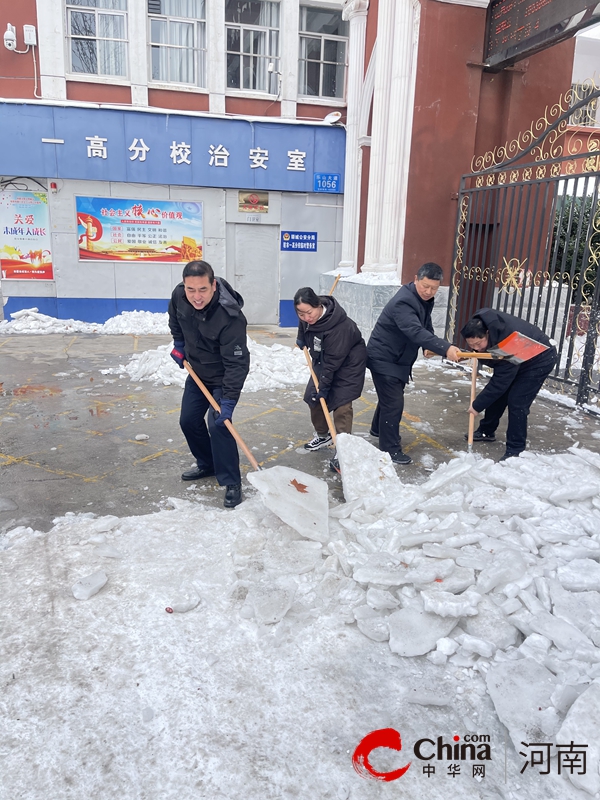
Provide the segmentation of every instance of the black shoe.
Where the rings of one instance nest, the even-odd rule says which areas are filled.
[[[496,440],[495,433],[487,434],[479,430],[475,430],[473,434],[473,442],[495,442]],[[464,438],[468,441],[468,434],[464,434]]]
[[[507,450],[502,456],[499,460],[499,462],[505,461],[511,458],[518,458],[520,454],[519,452],[512,452]]]
[[[224,503],[224,508],[232,508],[238,505],[242,502],[242,487],[241,482],[240,484],[228,485],[226,488]]]
[[[330,470],[338,474],[341,474],[341,468],[340,470],[339,460],[336,458],[332,458],[329,463]]]
[[[403,465],[407,465],[412,463],[412,460],[410,456],[402,452],[402,450],[390,454],[391,459],[393,463]]]
[[[214,476],[215,474],[214,469],[207,468],[201,467],[196,467],[185,472],[181,475],[181,479],[185,481],[193,481],[200,480],[204,478]]]
[[[369,434],[369,435],[375,438],[379,438],[379,432],[375,432],[372,427],[371,429],[370,427]]]

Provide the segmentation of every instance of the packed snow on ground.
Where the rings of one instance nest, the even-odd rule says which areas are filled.
[[[600,455],[574,447],[562,455],[525,455],[500,464],[466,453],[435,470],[424,485],[402,484],[386,456],[362,439],[341,434],[337,440],[347,504],[331,504],[316,541],[280,521],[276,497],[268,509],[252,487],[245,488],[248,499],[232,512],[172,498],[169,508],[146,516],[118,518],[68,512],[46,533],[18,527],[0,539],[2,712],[1,717],[2,799],[119,798],[152,800],[321,798],[361,800],[422,796],[435,800],[579,800],[600,795],[597,725],[600,713]],[[492,758],[482,779],[472,778],[472,761],[460,762],[461,774],[451,778],[447,761],[418,761],[412,750],[417,739],[461,736],[490,735]],[[588,744],[587,775],[558,775],[554,757],[548,775],[525,765],[521,742],[567,743]],[[385,727],[400,731],[403,751],[376,749],[369,758],[376,771],[411,766],[394,784],[367,779],[352,770],[351,756],[364,735]],[[297,480],[296,489],[312,507],[312,487]],[[436,767],[435,775],[422,774],[425,763]],[[260,490],[277,492],[274,480]]]
[[[310,375],[304,354],[301,350],[278,344],[267,346],[256,343],[249,336],[247,342],[250,353],[250,371],[243,388],[243,392],[254,392],[264,389],[288,388],[302,383],[306,383]],[[149,381],[156,384],[183,386],[188,376],[187,371],[179,367],[169,355],[173,345],[165,345],[132,356],[128,363],[115,368],[101,370],[101,374],[127,374],[132,381]]]
[[[168,313],[156,313],[145,311],[123,312],[119,315],[109,319],[104,323],[88,323],[71,319],[65,320],[39,313],[37,308],[31,308],[11,313],[11,320],[0,321],[0,335],[13,334],[41,334],[76,333],[117,334],[132,334],[136,335],[157,334],[169,334],[168,319]]]

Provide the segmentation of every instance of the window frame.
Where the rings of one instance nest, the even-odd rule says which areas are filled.
[[[278,26],[274,27],[231,22],[225,21],[225,87],[227,93],[235,93],[243,95],[266,96],[279,96],[280,92],[279,70],[280,70],[281,57],[279,52],[281,48],[281,7],[282,3],[277,0],[254,0],[260,2],[270,2],[278,6]],[[267,63],[267,73],[266,88],[243,87],[243,61],[244,57],[254,60],[264,59]],[[270,50],[273,32],[277,34],[277,54],[270,53],[263,55],[243,51],[244,37],[245,32],[258,32],[263,33],[267,36],[268,46]],[[240,58],[239,75],[239,86],[229,86],[229,55],[236,55]],[[237,52],[229,49],[229,30],[237,30],[239,34],[240,48]],[[268,71],[268,63],[274,63],[273,73]]]
[[[75,79],[96,82],[103,82],[110,81],[118,84],[129,83],[129,0],[126,0],[126,8],[122,10],[82,4],[74,4],[69,0],[65,0],[65,26],[68,70],[67,75]],[[124,44],[124,73],[122,74],[100,72],[99,42],[116,42]],[[96,72],[80,72],[73,69],[73,53],[72,44],[74,40],[94,41],[96,45]],[[75,35],[71,34],[71,17],[73,13],[94,14],[96,32],[94,36]],[[124,38],[105,37],[100,35],[99,15],[118,16],[124,19]]]
[[[320,11],[339,12],[341,17],[341,10],[325,6],[302,3],[299,6],[299,22],[298,85],[298,97],[303,100],[345,102],[346,98],[348,66],[349,35],[344,36],[325,33],[314,32],[302,29],[302,8],[312,11]],[[327,41],[344,42],[343,81],[342,92],[340,96],[332,96],[323,94],[324,65],[339,66],[342,62],[331,62],[324,59],[325,42]],[[319,95],[303,94],[301,83],[302,69],[301,64],[319,64]],[[320,39],[320,57],[319,61],[302,57],[302,39]]]
[[[150,13],[148,0],[145,0],[148,21],[147,30],[148,64],[148,79],[149,85],[157,85],[187,89],[197,89],[206,90],[208,85],[207,64],[207,0],[204,3],[204,19],[171,15]],[[152,74],[153,65],[152,52],[154,47],[164,48],[168,50],[189,50],[190,48],[179,45],[173,45],[169,43],[153,43],[151,36],[151,27],[152,20],[166,21],[168,36],[171,22],[193,24],[194,46],[192,46],[195,75],[196,79],[193,83],[177,81],[170,78],[154,78]],[[203,26],[203,46],[199,46],[199,26]],[[199,81],[202,75],[202,82]]]

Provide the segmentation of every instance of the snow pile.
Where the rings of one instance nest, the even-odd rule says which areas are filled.
[[[401,286],[402,284],[395,271],[385,272],[375,272],[361,271],[363,272],[341,278],[341,282],[349,282],[367,285],[380,285]]]
[[[275,389],[292,387],[307,381],[309,373],[304,354],[299,349],[277,344],[266,346],[257,343],[248,337],[247,342],[250,353],[250,371],[243,388],[243,392],[254,392],[264,389]],[[187,371],[180,369],[170,356],[171,344],[133,355],[128,363],[115,368],[101,370],[101,374],[127,374],[132,381],[150,381],[156,384],[183,386],[188,375]]]
[[[327,541],[307,540],[265,508],[260,496],[251,497],[232,512],[172,498],[174,510],[124,519],[67,514],[47,534],[16,528],[1,541],[0,570],[4,577],[2,637],[12,657],[1,660],[5,712],[15,732],[5,736],[3,754],[7,796],[44,797],[41,784],[60,773],[77,781],[77,796],[95,795],[107,784],[113,796],[127,796],[134,754],[137,792],[151,797],[154,786],[169,786],[169,797],[194,797],[201,774],[203,796],[217,796],[259,798],[303,795],[322,798],[380,797],[377,786],[352,774],[349,754],[370,729],[401,727],[403,743],[466,731],[491,734],[494,751],[481,796],[476,784],[424,778],[417,764],[402,779],[406,796],[427,796],[437,800],[469,796],[574,800],[600,792],[597,734],[600,706],[600,455],[574,447],[565,455],[526,455],[497,464],[466,453],[437,469],[423,485],[395,483],[376,450],[361,439],[340,435],[337,448],[343,471],[355,469],[352,501],[329,508]],[[589,744],[587,775],[541,775],[531,767],[520,776],[522,741]],[[90,599],[74,599],[70,587],[99,570],[105,572],[108,582]],[[515,793],[506,793],[502,724],[514,745],[505,755]]]
[[[153,334],[160,335],[169,333],[167,313],[154,313],[146,311],[138,311],[124,312],[107,320],[104,324],[100,323],[88,323],[71,319],[65,320],[39,313],[37,308],[31,308],[11,313],[11,321],[5,320],[0,322],[0,334],[57,334],[80,333],[111,334],[132,334],[136,335]]]

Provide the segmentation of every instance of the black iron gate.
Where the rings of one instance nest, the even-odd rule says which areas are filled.
[[[597,409],[600,375],[600,280],[597,273],[600,260],[600,130],[567,128],[570,116],[579,109],[597,101],[600,92],[594,85],[594,91],[579,99],[571,89],[543,118],[509,144],[474,160],[474,171],[462,177],[458,201],[458,217],[445,337],[460,344],[460,329],[478,307],[492,307],[524,318],[543,329],[556,344],[560,358],[552,377],[575,390],[578,403]]]

